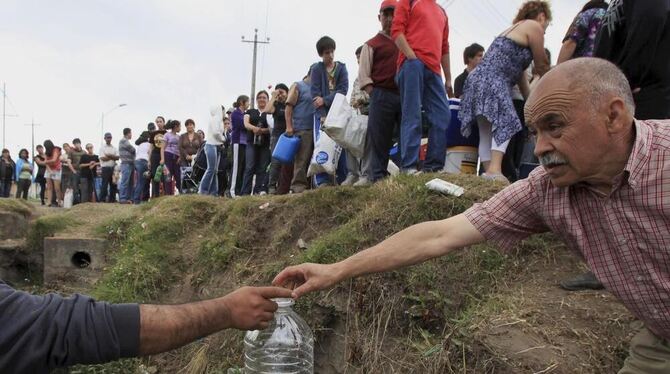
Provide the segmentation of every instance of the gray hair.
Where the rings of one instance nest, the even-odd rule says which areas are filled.
[[[569,87],[574,92],[583,92],[587,94],[589,100],[594,108],[598,108],[603,101],[614,96],[622,99],[631,116],[635,114],[635,104],[629,82],[622,71],[615,65],[607,60],[596,58],[578,58],[564,63],[571,65],[570,83]]]

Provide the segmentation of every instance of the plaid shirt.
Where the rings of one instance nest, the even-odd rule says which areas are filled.
[[[670,121],[635,121],[636,140],[625,169],[614,181],[613,189],[608,197],[583,183],[564,188],[554,187],[543,168],[537,168],[529,177],[510,186],[483,204],[476,204],[464,214],[487,240],[497,243],[503,250],[511,250],[516,242],[532,234],[550,231],[556,234],[572,249],[580,253],[598,278],[634,315],[645,323],[649,329],[662,338],[670,339]]]

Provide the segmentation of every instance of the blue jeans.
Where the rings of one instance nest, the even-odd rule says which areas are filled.
[[[207,168],[202,178],[199,188],[199,194],[205,195],[218,196],[218,180],[217,176],[219,161],[217,146],[208,144],[205,144],[204,150],[207,162]]]
[[[124,203],[130,201],[132,197],[133,187],[133,181],[134,163],[125,163],[125,162],[121,164],[120,169],[121,174],[119,184],[119,202]]]
[[[428,149],[423,169],[427,171],[438,171],[444,168],[446,156],[446,134],[450,118],[449,105],[443,81],[439,75],[430,70],[418,59],[404,61],[396,78],[400,91],[402,111],[400,144],[402,161],[401,170],[417,170],[422,133],[422,117],[421,112],[423,108],[431,125],[428,140]]]
[[[144,174],[144,173],[148,171],[148,160],[139,159],[134,162],[135,169],[137,172],[137,182],[134,189],[133,194],[133,204],[140,204],[143,200],[143,193],[145,193],[145,186],[147,185],[148,181]]]

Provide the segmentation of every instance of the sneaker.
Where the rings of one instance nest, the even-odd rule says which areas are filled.
[[[420,171],[416,169],[406,169],[402,171],[403,174],[413,176],[417,176],[422,174],[422,171]]]
[[[348,174],[346,178],[340,185],[343,186],[351,186],[353,185],[359,181],[359,177],[355,175],[351,174]]]
[[[366,177],[361,177],[357,182],[352,185],[355,187],[365,187],[370,186],[374,183],[371,181]]]

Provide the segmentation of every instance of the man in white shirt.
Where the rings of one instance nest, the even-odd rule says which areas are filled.
[[[99,202],[116,202],[116,188],[112,180],[113,179],[114,169],[116,165],[116,161],[119,160],[119,154],[117,148],[112,145],[112,134],[107,132],[104,136],[105,143],[100,150],[100,158],[102,170],[102,183]]]

